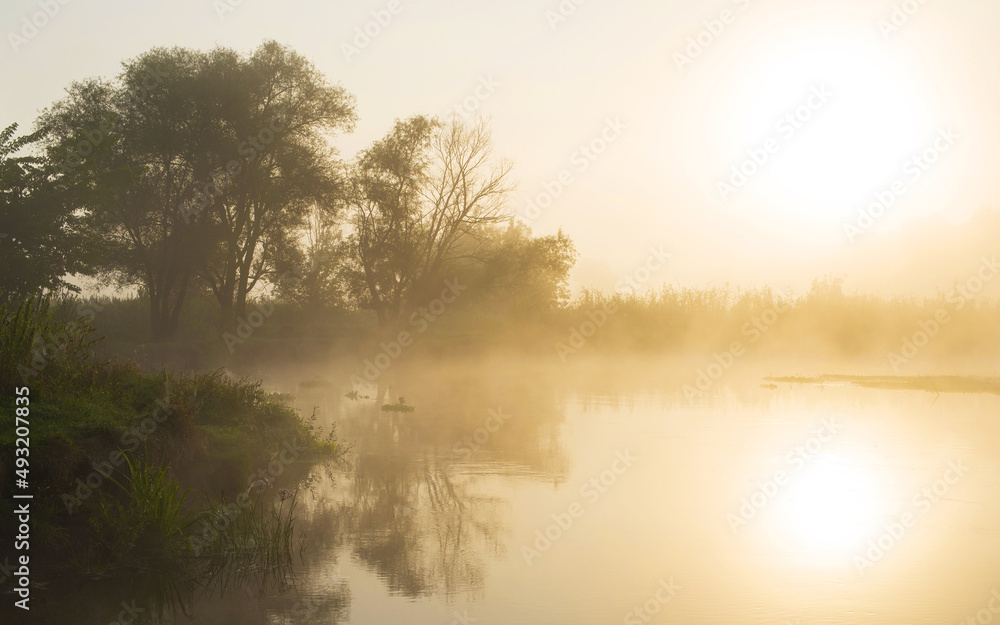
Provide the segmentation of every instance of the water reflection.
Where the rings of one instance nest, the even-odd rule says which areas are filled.
[[[482,483],[500,474],[539,479],[558,485],[565,478],[567,459],[559,441],[559,427],[563,417],[551,390],[528,389],[484,383],[482,378],[463,371],[451,378],[434,377],[434,383],[420,375],[396,381],[396,385],[375,385],[360,390],[357,401],[347,398],[349,388],[331,385],[300,389],[297,400],[302,411],[317,406],[319,417],[337,425],[340,437],[355,444],[348,496],[342,500],[343,522],[351,554],[382,578],[390,592],[415,598],[433,594],[478,597],[484,588],[486,563],[508,551],[508,501],[481,488]],[[400,395],[417,408],[412,414],[382,411],[382,403],[394,403]]]
[[[272,388],[296,393],[296,406],[307,415],[316,407],[322,426],[336,424],[340,438],[355,443],[349,464],[311,467],[311,488],[302,491],[300,521],[305,546],[286,593],[262,598],[228,597],[197,602],[194,623],[403,623],[447,625],[466,613],[483,623],[618,623],[653,596],[661,580],[674,579],[681,589],[651,622],[729,622],[746,625],[792,621],[894,625],[961,621],[985,606],[1000,580],[994,565],[1000,557],[1000,462],[993,444],[1000,432],[998,397],[839,387],[760,387],[760,374],[736,374],[697,402],[682,393],[684,376],[661,370],[683,383],[628,383],[612,375],[546,376],[534,371],[426,367],[361,390],[358,401],[347,398],[346,376],[327,371],[272,380]],[[520,553],[561,512],[581,500],[580,489],[625,448],[639,460],[529,567]],[[404,396],[414,413],[384,412],[380,407]],[[312,378],[327,378],[328,384],[298,385]],[[957,480],[953,461],[969,468]],[[843,426],[821,437],[828,421]],[[499,410],[510,418],[488,421]]]

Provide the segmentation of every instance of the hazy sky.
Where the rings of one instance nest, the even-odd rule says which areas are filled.
[[[987,0],[719,0],[595,0],[472,2],[467,0],[346,2],[237,0],[69,0],[30,38],[24,26],[46,1],[2,0],[0,20],[4,34],[0,125],[18,121],[24,128],[75,79],[116,74],[120,62],[155,46],[175,45],[204,49],[220,44],[248,52],[269,38],[292,46],[356,96],[360,120],[354,133],[336,141],[345,157],[385,134],[395,119],[419,113],[444,114],[470,98],[492,121],[498,152],[514,160],[520,184],[512,205],[539,234],[565,229],[582,253],[573,281],[610,289],[649,256],[649,246],[664,246],[674,257],[652,280],[691,285],[730,283],[806,287],[812,278],[831,272],[845,275],[849,286],[865,289],[924,290],[972,275],[983,254],[996,251],[1000,220],[982,209],[997,207],[1000,131],[1000,4]],[[858,215],[879,197],[888,205],[870,224]],[[344,50],[366,26],[377,35],[349,55]]]

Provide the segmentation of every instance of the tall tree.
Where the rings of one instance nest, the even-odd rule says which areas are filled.
[[[199,165],[196,180],[213,180],[217,196],[195,201],[201,212],[217,233],[218,243],[202,273],[220,305],[224,325],[245,314],[248,296],[261,281],[275,277],[279,263],[294,254],[298,243],[293,234],[304,226],[313,208],[332,213],[344,202],[344,176],[329,142],[334,132],[352,129],[355,118],[353,99],[339,86],[330,85],[305,58],[278,44],[269,41],[246,59],[228,50],[216,50],[205,58],[206,101],[216,103],[205,119],[211,122],[205,136],[211,137],[205,160]]]
[[[75,83],[68,89],[68,96],[43,112],[38,124],[49,132],[51,161],[60,163],[60,171],[96,192],[76,199],[89,218],[92,233],[107,242],[98,267],[109,280],[121,286],[138,286],[149,300],[151,331],[157,340],[172,337],[195,272],[204,261],[209,243],[206,233],[183,219],[180,206],[193,174],[191,155],[200,148],[198,137],[192,130],[197,124],[196,103],[189,97],[190,85],[197,72],[197,57],[184,49],[155,49],[123,65],[123,70],[113,81],[91,80]]]
[[[417,116],[404,121],[398,121],[389,135],[361,153],[354,167],[352,178],[353,233],[351,240],[355,266],[352,289],[359,304],[375,312],[380,325],[387,326],[399,320],[409,306],[416,305],[440,285],[450,264],[459,260],[478,257],[482,249],[459,249],[459,242],[465,237],[475,237],[478,230],[486,225],[500,223],[511,218],[504,201],[512,187],[509,163],[495,157],[489,129],[483,122],[468,125],[456,119],[444,125],[432,118]]]
[[[349,128],[354,121],[353,102],[341,87],[329,85],[305,59],[277,43],[267,42],[248,58],[228,49],[200,52],[181,49],[155,49],[123,64],[123,70],[113,81],[91,80],[70,86],[68,97],[44,112],[39,122],[51,135],[50,149],[56,160],[71,146],[62,159],[64,172],[83,179],[98,192],[80,199],[80,207],[109,245],[99,268],[118,285],[137,285],[149,299],[151,328],[156,339],[174,335],[185,299],[200,278],[218,300],[224,325],[245,312],[247,297],[293,243],[291,235],[312,203],[334,204],[338,188],[337,166],[326,140],[332,129]],[[104,149],[99,159],[83,148],[99,140]]]

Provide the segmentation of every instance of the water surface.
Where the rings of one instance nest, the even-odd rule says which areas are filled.
[[[703,398],[685,399],[677,383],[629,382],[629,375],[605,384],[601,375],[546,374],[526,367],[430,366],[396,374],[382,384],[354,388],[369,399],[349,400],[347,377],[319,370],[267,376],[269,389],[296,394],[295,406],[354,445],[346,463],[315,467],[299,513],[306,544],[292,588],[260,598],[243,595],[198,601],[195,623],[507,624],[710,623],[850,623],[883,625],[958,622],[989,608],[993,589],[1000,589],[1000,455],[998,451],[998,396],[877,390],[846,386],[761,386],[758,372],[745,371],[719,382]],[[413,413],[384,412],[380,407],[403,396]]]

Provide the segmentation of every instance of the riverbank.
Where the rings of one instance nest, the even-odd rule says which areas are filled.
[[[0,527],[8,537],[17,533],[13,494],[30,494],[30,532],[31,586],[74,588],[101,582],[138,584],[148,590],[148,603],[166,606],[175,598],[231,573],[229,565],[237,560],[265,576],[238,582],[266,582],[269,568],[277,569],[291,559],[296,485],[312,462],[336,457],[341,451],[332,428],[325,431],[286,405],[284,397],[265,392],[258,381],[235,378],[221,371],[202,373],[147,372],[131,361],[94,358],[92,332],[85,318],[68,324],[54,321],[44,303],[34,302],[1,314],[0,349],[5,358],[0,374],[4,391],[0,413]],[[8,574],[0,583],[11,593],[15,579]],[[53,597],[63,593],[52,590],[37,595]]]

